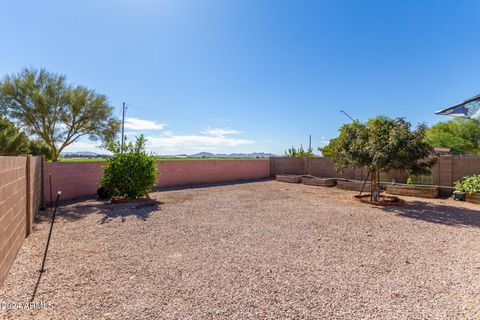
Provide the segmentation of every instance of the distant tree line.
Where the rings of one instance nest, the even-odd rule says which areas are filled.
[[[439,147],[450,148],[452,154],[480,154],[480,123],[478,120],[468,119],[453,119],[444,122],[440,122],[429,128],[426,134],[426,140],[434,147]]]

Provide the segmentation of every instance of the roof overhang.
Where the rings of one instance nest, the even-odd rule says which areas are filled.
[[[471,98],[460,103],[442,110],[436,112],[435,114],[440,115],[448,115],[461,118],[469,119],[473,119],[480,120],[480,94]]]

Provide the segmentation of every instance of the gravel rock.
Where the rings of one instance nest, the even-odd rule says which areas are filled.
[[[0,310],[0,318],[71,319],[334,319],[480,318],[480,214],[478,205],[439,199],[401,198],[407,201],[403,207],[381,208],[354,202],[350,197],[357,193],[335,189],[269,181],[156,192],[150,195],[161,202],[155,207],[133,207],[126,204],[108,205],[92,200],[62,206],[55,226],[46,267],[35,301],[53,302],[53,307],[39,310]],[[26,240],[8,277],[0,289],[0,301],[26,302],[30,299],[37,277],[49,226],[45,218]]]

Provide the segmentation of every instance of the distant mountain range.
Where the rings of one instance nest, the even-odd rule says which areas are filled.
[[[263,158],[274,157],[278,155],[268,153],[261,152],[249,153],[240,153],[222,154],[218,154],[206,152],[201,152],[193,154],[163,155],[158,155],[158,157],[165,158]],[[95,152],[85,151],[79,151],[77,152],[63,152],[61,156],[68,158],[81,158],[110,157],[106,154],[100,154]]]
[[[250,153],[240,153],[222,154],[218,154],[206,152],[200,152],[198,153],[193,154],[187,155],[189,154],[183,154],[171,156],[158,156],[161,157],[168,157],[191,158],[265,158],[272,157],[276,156],[276,155],[269,153],[260,152]]]
[[[80,151],[76,152],[63,152],[60,154],[64,157],[70,158],[73,157],[108,157],[108,155],[104,154],[100,154],[95,152],[85,151]]]

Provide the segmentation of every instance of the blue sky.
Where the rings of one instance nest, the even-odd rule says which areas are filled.
[[[480,45],[478,34],[480,27],[480,1],[348,1],[168,0],[24,1],[3,1],[0,13],[0,32],[2,43],[0,54],[0,75],[14,73],[26,66],[44,67],[51,71],[66,74],[70,82],[85,85],[107,95],[119,117],[123,100],[129,104],[127,132],[131,137],[142,131],[150,139],[149,149],[159,154],[190,153],[201,151],[220,152],[269,152],[281,154],[290,146],[307,145],[311,133],[314,147],[320,146],[336,135],[339,126],[349,120],[338,111],[344,110],[361,121],[376,115],[403,116],[413,123],[425,122],[430,125],[448,118],[434,115],[435,111],[479,93]],[[69,151],[88,150],[99,151],[86,139],[70,147]]]

